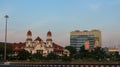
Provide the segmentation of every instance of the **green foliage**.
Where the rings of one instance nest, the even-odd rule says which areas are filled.
[[[65,55],[63,56],[62,57],[62,61],[66,62],[70,62],[71,60],[71,58]]]
[[[84,46],[80,47],[80,49],[79,54],[81,59],[86,58],[92,57],[91,56],[92,54],[87,50],[84,49]]]
[[[105,56],[106,58],[106,54],[101,47],[98,47],[94,49],[93,53],[93,55],[94,53],[93,58],[100,60],[98,59],[104,59]]]
[[[0,54],[4,54],[4,43],[0,43]]]
[[[81,48],[80,46],[80,50],[78,54],[77,57],[81,59],[87,59],[85,60],[90,59],[100,61],[102,61],[107,60],[105,59],[111,56],[107,54],[103,49],[104,48],[98,47],[97,47],[91,50],[85,50],[83,45]],[[74,57],[75,59],[76,57],[76,56]]]
[[[43,58],[42,54],[38,53],[36,53],[32,55],[32,58],[39,59],[43,59]]]
[[[11,54],[12,54],[12,45],[9,43],[7,43],[6,46],[6,58],[9,59]],[[2,61],[4,54],[4,50],[5,44],[2,42],[0,42],[0,58]]]
[[[70,56],[73,57],[77,52],[75,47],[69,46],[67,46],[64,48],[70,51]]]
[[[79,59],[80,58],[80,54],[78,53],[73,56],[75,60],[76,59]]]
[[[21,50],[23,51],[20,51],[18,55],[20,61],[21,60],[26,60],[31,58],[31,54],[27,51],[25,50]]]
[[[120,55],[118,56],[116,61],[120,61]]]
[[[47,60],[54,60],[58,59],[59,56],[52,52],[47,55]]]
[[[7,54],[11,54],[12,52],[12,45],[9,43],[7,43],[6,46],[6,50]],[[0,54],[4,54],[4,47],[5,47],[4,43],[0,43]]]

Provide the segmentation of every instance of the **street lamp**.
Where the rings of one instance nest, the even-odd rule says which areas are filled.
[[[4,60],[6,60],[6,50],[7,38],[7,19],[10,17],[7,15],[3,16],[5,17],[5,23],[6,21],[5,28],[5,39],[4,52]]]

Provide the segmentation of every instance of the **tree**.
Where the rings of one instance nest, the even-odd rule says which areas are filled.
[[[2,43],[0,43],[0,59],[3,59],[4,53],[4,44]]]
[[[52,52],[48,54],[47,57],[48,60],[54,60],[58,59],[59,56]]]
[[[81,45],[79,53],[81,59],[90,57],[90,53],[87,49],[86,51],[83,45],[82,47]]]
[[[12,47],[11,43],[7,43],[6,48],[6,58],[9,59],[12,55]],[[4,42],[0,42],[0,58],[2,59],[4,55]]]
[[[75,47],[69,46],[67,46],[64,48],[70,51],[70,56],[73,57],[77,52]]]
[[[9,42],[8,44],[7,42],[6,49],[7,54],[11,54],[12,52],[12,46]],[[1,54],[4,53],[4,43],[0,42],[0,52]]]
[[[63,57],[62,55],[62,61],[68,62],[72,60],[71,59],[69,56],[64,55]]]
[[[23,51],[20,51],[18,55],[20,61],[21,60],[26,60],[31,58],[31,54],[27,51],[25,50],[21,50]]]
[[[33,58],[38,59],[42,59],[43,57],[41,53],[36,53],[32,55]]]
[[[105,51],[100,47],[96,47],[95,49],[94,47],[93,55],[94,53],[93,57],[94,59],[99,60],[104,59],[107,55]]]
[[[4,43],[0,43],[0,54],[4,54]]]

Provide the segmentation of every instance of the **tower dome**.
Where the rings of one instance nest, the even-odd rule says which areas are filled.
[[[32,36],[32,32],[30,30],[27,32],[27,36],[28,35]]]
[[[47,34],[47,36],[52,36],[52,35],[51,31],[48,31]]]
[[[27,42],[32,42],[32,32],[29,30],[27,33],[26,43]]]

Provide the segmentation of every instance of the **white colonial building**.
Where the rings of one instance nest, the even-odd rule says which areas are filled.
[[[27,36],[26,43],[24,49],[28,51],[28,52],[33,54],[36,53],[40,53],[44,56],[46,56],[50,53],[52,52],[60,56],[65,55],[69,56],[70,52],[66,49],[59,45],[58,45],[52,41],[52,34],[49,30],[47,33],[47,38],[45,43],[39,36],[34,40],[32,38],[32,32],[30,30],[27,32]]]

